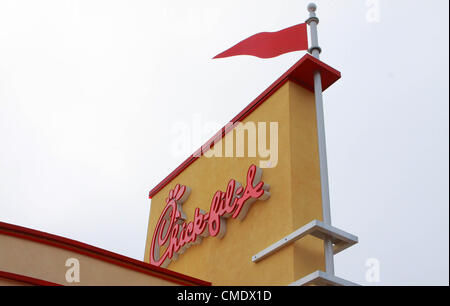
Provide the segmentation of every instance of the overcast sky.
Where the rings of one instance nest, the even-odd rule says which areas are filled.
[[[171,154],[168,150],[174,137],[173,125],[181,123],[192,126],[200,120],[206,126],[223,126],[300,58],[306,52],[295,52],[266,60],[245,56],[216,60],[212,57],[250,35],[264,31],[274,31],[303,22],[307,18],[306,1],[215,1],[99,1],[42,1],[0,0],[0,220],[68,237],[138,259],[143,259],[150,204],[148,192],[214,133],[210,128],[196,134],[184,154]],[[449,285],[449,142],[449,32],[448,1],[353,0],[337,1],[319,0],[318,4],[319,42],[323,51],[320,59],[342,72],[342,78],[324,93],[332,220],[333,225],[359,236],[359,244],[335,256],[336,275],[364,285]],[[380,283],[368,283],[365,277],[368,258],[376,258],[380,264]]]

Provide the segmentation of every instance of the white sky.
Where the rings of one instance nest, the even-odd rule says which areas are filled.
[[[64,236],[142,260],[144,251],[150,203],[147,193],[213,133],[205,132],[194,140],[187,153],[177,156],[167,153],[171,143],[173,125],[181,122],[192,126],[196,118],[223,126],[301,57],[305,52],[293,52],[268,61],[246,56],[212,61],[212,57],[250,35],[263,31],[275,31],[302,22],[307,18],[306,1],[212,1],[60,1],[10,1],[0,0],[0,220]],[[334,225],[358,236],[361,243],[335,256],[336,275],[367,286],[365,260],[376,257],[380,263],[380,285],[449,285],[448,102],[449,60],[448,1],[364,0],[329,1],[319,0],[318,5],[319,41],[323,51],[321,59],[342,72],[342,79],[324,93],[332,217]]]

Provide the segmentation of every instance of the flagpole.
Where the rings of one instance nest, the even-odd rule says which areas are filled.
[[[321,192],[322,201],[323,221],[326,224],[331,225],[330,201],[329,192],[328,172],[326,146],[324,118],[322,88],[321,76],[319,71],[314,71],[314,79],[315,101],[319,153]],[[310,27],[311,46],[308,51],[313,56],[318,59],[320,59],[321,48],[319,47],[318,40],[317,26],[319,21],[315,13],[317,7],[315,3],[310,3],[307,7],[309,14],[309,18],[305,21]],[[324,239],[324,247],[326,270],[328,274],[334,275],[333,245],[331,239]]]

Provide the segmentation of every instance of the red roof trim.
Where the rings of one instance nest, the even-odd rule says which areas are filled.
[[[0,278],[3,278],[25,283],[37,286],[63,286],[63,285],[51,282],[46,281],[41,279],[34,278],[18,274],[8,272],[4,271],[0,271]]]
[[[211,283],[179,273],[140,261],[87,244],[67,238],[39,231],[11,224],[0,222],[0,234],[3,234],[41,243],[75,252],[123,267],[129,269],[149,275],[177,283],[181,285],[190,285],[211,286]]]
[[[302,58],[254,100],[235,117],[230,122],[233,124],[243,120],[272,95],[272,94],[289,80],[290,80],[311,91],[314,91],[313,75],[315,71],[320,71],[322,79],[322,87],[324,91],[341,77],[340,72],[331,67],[319,60],[308,54],[305,54]],[[203,155],[202,148],[207,148],[217,140],[224,137],[232,128],[232,124],[229,127],[225,126],[218,132],[200,148],[189,157],[173,171],[162,181],[149,192],[149,198],[152,198],[156,194],[177,176],[202,155]]]

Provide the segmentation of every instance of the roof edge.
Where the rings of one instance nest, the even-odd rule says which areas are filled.
[[[181,285],[188,285],[211,286],[210,282],[205,281],[176,272],[141,261],[103,249],[71,239],[28,228],[0,221],[0,235],[2,234],[32,241],[71,251],[126,268],[180,284]]]

